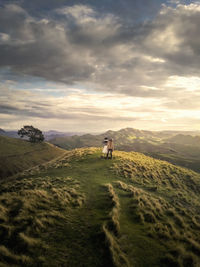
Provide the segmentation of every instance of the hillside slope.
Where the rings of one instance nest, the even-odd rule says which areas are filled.
[[[56,157],[63,154],[65,151],[59,148],[47,143],[31,143],[24,140],[16,139],[8,137],[0,136],[0,179],[10,176],[41,163],[51,160]]]
[[[192,136],[195,134],[192,132],[187,132],[186,131],[187,135],[181,134],[176,132],[170,132],[164,131],[159,132],[139,130],[131,128],[127,128],[117,131],[108,131],[103,134],[97,135],[85,134],[87,135],[78,136],[58,137],[50,140],[51,143],[56,145],[65,149],[71,149],[85,147],[97,147],[102,146],[102,140],[106,137],[110,138],[111,136],[114,140],[116,149],[123,151],[133,151],[140,152],[158,159],[166,160],[174,164],[182,166],[200,172],[200,136]],[[191,135],[187,134],[190,133]]]
[[[161,267],[163,266],[198,267],[200,263],[200,174],[175,166],[163,161],[156,160],[139,153],[129,153],[115,151],[113,160],[106,160],[101,158],[100,150],[95,148],[78,149],[64,153],[62,158],[43,164],[21,174],[14,180],[0,183],[0,236],[1,240],[0,251],[0,262],[2,266],[68,266],[73,267],[86,266],[90,267],[101,266]]]

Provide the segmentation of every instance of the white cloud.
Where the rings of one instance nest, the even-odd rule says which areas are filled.
[[[199,107],[200,69],[200,27],[200,3],[194,3],[186,6],[177,2],[175,7],[163,6],[158,15],[149,22],[126,24],[126,20],[111,13],[102,13],[91,6],[85,5],[73,5],[57,9],[47,17],[39,18],[32,15],[24,9],[16,5],[7,5],[0,10],[0,68],[10,68],[15,74],[23,77],[27,75],[41,77],[50,82],[49,88],[34,87],[31,91],[11,91],[20,84],[10,86],[10,91],[5,87],[2,91],[1,97],[3,126],[7,115],[13,124],[12,115],[25,121],[29,119],[37,118],[41,126],[48,121],[56,125],[65,123],[72,126],[74,121],[79,128],[84,129],[86,120],[90,128],[103,128],[131,126],[143,128],[142,123],[146,122],[146,127],[166,127],[172,125],[190,125],[196,124]],[[51,81],[64,84],[52,87]],[[102,124],[94,125],[102,119]],[[185,117],[187,122],[183,124]]]
[[[78,88],[71,88],[71,93],[63,96],[59,96],[55,97],[38,91],[16,90],[4,88],[1,92],[0,117],[1,128],[18,128],[24,124],[31,123],[43,130],[51,128],[59,130],[92,132],[97,131],[97,132],[112,128],[113,129],[119,129],[127,126],[131,127],[149,129],[165,129],[174,122],[178,128],[185,119],[189,122],[190,118],[192,123],[197,120],[200,115],[200,111],[186,111],[174,109],[172,104],[170,110],[160,99],[137,97],[133,97],[119,94],[103,93],[84,93]],[[54,87],[54,92],[57,90]]]
[[[76,20],[78,20],[82,23],[86,23],[96,21],[95,17],[96,13],[91,7],[84,5],[74,5],[72,6],[67,7],[63,8],[60,8],[55,11],[59,14],[60,14],[68,16],[69,15],[73,16]]]
[[[9,34],[3,33],[0,32],[0,43],[7,43],[8,42],[10,38]]]
[[[178,88],[182,88],[188,91],[196,91],[200,93],[200,77],[190,77],[174,76],[170,76],[168,79],[167,83],[166,81],[166,86],[169,87]]]

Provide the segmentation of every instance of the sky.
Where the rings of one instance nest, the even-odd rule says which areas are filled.
[[[103,0],[99,1],[89,0],[43,0],[8,0],[4,1],[0,0],[0,128],[8,130],[19,129],[25,125],[32,125],[44,131],[51,130],[70,132],[102,132],[109,129],[116,130],[128,127],[149,130],[200,130],[200,1],[162,0]]]

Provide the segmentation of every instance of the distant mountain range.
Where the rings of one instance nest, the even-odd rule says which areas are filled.
[[[165,160],[177,165],[183,166],[191,169],[200,172],[200,131],[152,131],[140,130],[132,128],[126,128],[118,131],[114,131],[110,130],[102,134],[84,134],[80,132],[61,132],[53,130],[44,132],[45,140],[59,147],[69,150],[76,148],[87,147],[101,147],[104,137],[113,138],[116,150],[127,151],[134,151],[143,153],[143,154],[151,156],[155,158]],[[0,128],[0,135],[10,137],[19,138],[16,131],[6,131]]]
[[[61,132],[53,130],[49,130],[49,131],[44,132],[45,140],[48,141],[55,138],[60,137],[71,136],[76,135],[80,136],[78,135],[82,135],[85,133],[83,132]]]
[[[0,128],[0,136],[5,136],[15,138],[19,138],[18,133],[17,135],[17,131],[6,131]]]
[[[51,130],[47,131],[43,132],[43,133],[45,137],[46,142],[47,141],[54,138],[61,137],[77,135],[82,135],[85,133],[83,132],[61,132],[54,130]],[[18,134],[17,135],[17,131],[6,131],[0,128],[0,136],[4,136],[16,138],[20,138]]]
[[[131,128],[126,128],[118,131],[112,131],[110,130],[102,134],[97,135],[87,134],[80,136],[76,135],[72,136],[68,136],[62,137],[60,136],[49,140],[51,143],[68,150],[75,148],[88,147],[97,147],[102,146],[102,142],[104,137],[113,138],[114,140],[116,150],[127,151],[134,151],[141,152],[147,155],[151,156],[155,158],[166,160],[174,164],[180,165],[200,172],[200,132],[188,131],[151,131],[139,130]]]

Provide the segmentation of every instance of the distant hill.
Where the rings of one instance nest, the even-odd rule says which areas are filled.
[[[77,135],[82,135],[85,133],[81,132],[61,132],[53,130],[48,130],[50,131],[44,131],[43,133],[46,141],[47,141],[54,138],[61,137]],[[20,138],[18,134],[18,131],[6,131],[0,128],[0,136],[6,136],[14,138]]]
[[[70,136],[77,135],[82,135],[85,133],[79,132],[61,132],[53,130],[48,130],[50,131],[45,131],[44,134],[45,140],[48,141],[55,138],[60,137]]]
[[[200,203],[200,174],[171,164],[167,162],[153,159],[140,153],[115,151],[113,160],[106,160],[101,158],[101,150],[96,148],[84,148],[68,151],[61,157],[54,161],[42,164],[25,172],[14,179],[0,182],[0,266],[73,266],[80,267],[84,266],[99,267],[105,266],[114,267],[154,266],[165,267],[179,266],[184,267],[198,267],[200,263],[200,215],[199,211]]]
[[[8,137],[4,136],[0,136],[0,179],[13,175],[19,172],[34,166],[45,162],[50,160],[63,154],[64,152],[63,150],[51,144],[45,143],[31,143],[27,141]]]
[[[19,134],[18,136],[17,131],[6,131],[2,129],[0,129],[0,136],[6,136],[14,138],[19,138]]]
[[[128,128],[117,131],[108,131],[103,134],[95,135],[87,134],[80,136],[74,135],[76,136],[57,137],[49,141],[62,148],[67,149],[96,146],[97,147],[102,146],[102,142],[105,137],[112,137],[114,140],[116,149],[123,151],[134,151],[141,152],[159,159],[163,159],[175,164],[189,168],[194,170],[200,172],[200,136],[194,136],[195,132],[159,131],[160,132],[150,131],[139,130],[131,128]]]
[[[178,134],[176,135],[171,137],[167,139],[166,138],[166,142],[174,143],[178,144],[187,145],[198,146],[199,148],[200,144],[200,136],[194,136],[188,135]]]
[[[2,135],[6,132],[4,130],[0,128],[0,135]]]

